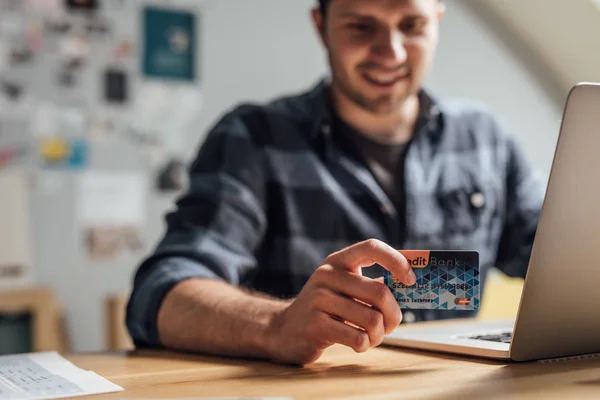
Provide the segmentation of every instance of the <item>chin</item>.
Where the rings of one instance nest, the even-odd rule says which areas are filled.
[[[379,115],[384,116],[390,115],[395,113],[401,105],[401,103],[387,103],[385,104],[377,104],[368,108],[370,109],[372,113]]]
[[[382,96],[368,100],[362,102],[364,107],[370,111],[375,114],[382,115],[387,115],[392,114],[398,111],[409,96],[409,92],[391,96],[390,95]]]

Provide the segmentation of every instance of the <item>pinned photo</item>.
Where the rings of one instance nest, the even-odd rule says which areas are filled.
[[[11,66],[16,67],[20,66],[29,62],[33,59],[34,55],[30,48],[24,43],[15,45],[11,48],[9,56],[9,62]]]
[[[87,132],[90,139],[96,141],[100,142],[108,140],[113,137],[116,127],[114,120],[107,116],[102,114],[96,113],[98,114],[91,115],[88,121]]]
[[[128,141],[133,144],[142,148],[147,147],[157,147],[162,146],[162,142],[158,133],[151,132],[148,130],[144,130],[132,126],[126,127],[123,132],[123,137]]]
[[[0,92],[4,98],[10,102],[17,102],[21,99],[24,92],[24,89],[22,85],[14,82],[3,80],[5,81],[0,81]]]
[[[157,188],[159,192],[171,192],[184,190],[187,185],[187,173],[185,164],[181,160],[175,159],[170,159],[159,172],[156,183]]]
[[[26,273],[26,269],[23,265],[17,264],[0,264],[0,280],[9,279],[13,279],[22,278]]]
[[[113,226],[96,226],[88,227],[84,229],[86,251],[88,259],[92,261],[114,261],[137,255],[143,248],[142,235],[141,228],[133,225],[125,225],[123,226],[115,225]]]
[[[13,145],[6,147],[0,147],[0,169],[7,168],[15,164],[20,163],[27,157],[29,153],[29,149],[26,144],[22,144],[18,145]]]
[[[112,69],[110,69],[105,72],[104,81],[104,93],[106,101],[110,103],[119,103],[121,104],[127,102],[128,98],[128,82],[127,75],[124,71]]]
[[[130,40],[125,39],[118,42],[113,51],[113,58],[117,60],[123,60],[131,58],[133,56],[134,46]]]
[[[44,21],[44,28],[47,33],[56,34],[65,34],[71,30],[72,26],[69,20],[64,16],[58,15],[48,17]]]
[[[99,4],[98,0],[65,0],[65,5],[69,10],[74,11],[93,11],[97,9]]]
[[[110,24],[109,24],[108,20],[100,18],[99,16],[93,15],[90,19],[86,24],[86,30],[89,35],[94,36],[99,36],[97,35],[103,36],[109,34],[111,30]]]
[[[74,70],[68,66],[64,66],[59,70],[57,80],[59,86],[67,88],[71,88],[76,86],[77,81]]]
[[[42,24],[38,22],[39,23],[34,23],[29,25],[25,33],[25,40],[26,44],[30,50],[34,52],[38,52],[42,49],[43,45],[43,33]]]
[[[24,85],[20,83],[8,80],[0,80],[0,115],[13,116],[23,116],[28,114],[30,109],[29,108],[32,102],[32,97],[27,95]]]
[[[60,54],[65,67],[69,69],[78,69],[86,62],[91,50],[90,41],[82,35],[72,35],[63,39],[60,44]]]

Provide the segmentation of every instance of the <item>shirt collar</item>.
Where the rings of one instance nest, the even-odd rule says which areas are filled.
[[[328,136],[331,132],[333,120],[334,112],[328,89],[330,78],[326,77],[318,82],[318,84],[308,93],[306,105],[307,105],[307,112],[312,116],[311,137],[316,138],[322,135]],[[426,132],[434,136],[438,136],[441,132],[441,124],[443,117],[443,112],[440,101],[426,88],[422,88],[419,92],[420,111],[417,125],[421,127],[427,126]]]

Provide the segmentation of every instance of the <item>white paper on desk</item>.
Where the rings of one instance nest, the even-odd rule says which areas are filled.
[[[55,352],[43,352],[14,355],[0,356],[0,398],[8,400],[39,400],[74,397],[123,391],[122,387],[116,385],[91,371],[82,370]]]
[[[89,171],[81,175],[79,185],[79,193],[78,218],[83,230],[83,236],[88,258],[93,261],[116,261],[128,256],[136,256],[143,248],[143,235],[146,211],[145,207],[147,195],[148,183],[144,174],[132,172]]]

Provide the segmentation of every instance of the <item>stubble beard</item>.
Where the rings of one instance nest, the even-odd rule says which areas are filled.
[[[332,72],[332,77],[333,83],[341,94],[347,98],[352,102],[367,112],[377,115],[388,115],[397,111],[408,98],[410,94],[410,87],[403,93],[395,93],[378,96],[377,98],[371,98],[361,92],[361,90],[353,85],[346,73],[339,71],[344,71],[330,56],[330,64]]]

